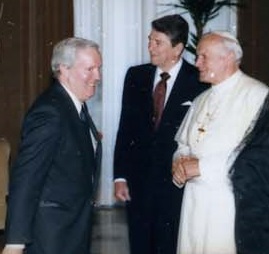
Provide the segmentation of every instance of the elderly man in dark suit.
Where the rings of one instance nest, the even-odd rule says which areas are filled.
[[[78,38],[68,38],[58,43],[54,48],[51,64],[55,79],[54,83],[36,100],[28,112],[23,123],[21,142],[17,158],[12,168],[9,188],[8,207],[6,225],[6,244],[3,254],[9,254],[21,253],[25,250],[27,254],[83,254],[90,253],[90,242],[93,189],[96,173],[100,166],[101,144],[97,131],[87,111],[85,101],[95,94],[96,87],[100,79],[101,56],[97,44],[89,40]]]
[[[149,39],[148,47],[151,63],[132,67],[128,70],[125,78],[121,117],[117,136],[114,159],[115,196],[118,200],[126,201],[128,216],[130,247],[132,254],[150,254],[154,253],[171,254],[176,253],[176,248],[181,201],[183,189],[178,189],[172,184],[171,167],[172,155],[176,148],[174,137],[193,99],[208,87],[199,82],[196,68],[183,59],[182,55],[188,38],[188,23],[179,15],[168,15],[153,21]],[[160,82],[160,74],[165,79]],[[162,85],[165,89],[159,89]]]

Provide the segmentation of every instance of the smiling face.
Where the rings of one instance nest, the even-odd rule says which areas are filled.
[[[150,55],[151,63],[159,67],[164,71],[169,71],[173,65],[177,62],[182,52],[183,48],[183,44],[181,43],[173,47],[169,38],[166,34],[157,31],[153,29],[150,34],[148,38],[149,39],[148,44],[148,50]]]
[[[86,48],[77,50],[76,54],[76,58],[73,65],[70,68],[64,65],[60,65],[60,73],[59,80],[82,102],[84,102],[95,94],[96,87],[101,79],[101,70],[100,72],[102,62],[100,53],[97,49],[88,47]]]

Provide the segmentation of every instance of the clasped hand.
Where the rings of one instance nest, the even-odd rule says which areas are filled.
[[[200,175],[199,166],[199,161],[197,158],[188,156],[183,156],[185,157],[181,157],[173,161],[172,169],[173,181],[180,185],[185,184],[186,181]]]

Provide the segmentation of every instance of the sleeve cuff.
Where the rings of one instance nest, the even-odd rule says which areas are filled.
[[[15,249],[24,249],[25,247],[25,245],[23,244],[6,244],[5,247]]]
[[[175,185],[179,188],[183,188],[184,186],[184,184],[180,184],[173,180],[172,181],[174,185]]]
[[[124,178],[116,178],[114,181],[114,183],[119,182],[126,182],[126,179]]]

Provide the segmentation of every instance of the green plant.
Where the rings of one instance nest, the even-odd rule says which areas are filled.
[[[167,3],[169,4],[161,4],[167,6],[174,8],[181,8],[185,10],[189,13],[193,21],[196,30],[195,33],[190,33],[191,39],[190,37],[190,42],[187,46],[186,49],[193,54],[195,54],[197,44],[203,33],[204,28],[208,22],[218,16],[221,8],[226,7],[241,7],[244,5],[238,0],[178,0],[179,4]]]

